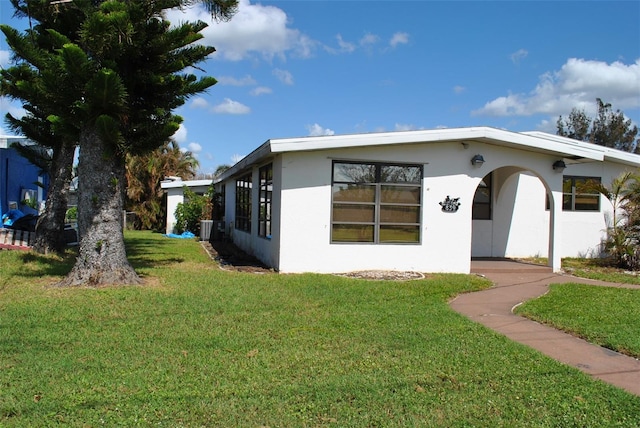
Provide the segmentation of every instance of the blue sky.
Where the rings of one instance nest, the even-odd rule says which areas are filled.
[[[212,23],[204,32],[206,42],[218,50],[202,68],[220,81],[206,93],[192,98],[177,111],[185,122],[175,137],[182,148],[191,150],[199,159],[201,172],[210,173],[220,164],[231,164],[270,138],[489,125],[514,131],[540,130],[554,133],[558,115],[566,115],[576,106],[594,115],[597,96],[621,110],[636,124],[640,124],[640,1],[261,1],[241,0],[238,14],[228,23]],[[173,22],[199,19],[210,21],[204,11],[192,7],[184,12],[172,11],[167,16]],[[9,0],[0,0],[0,21],[24,29],[26,22],[12,20]],[[20,105],[0,98],[0,109],[20,115]],[[0,39],[0,65],[7,66],[10,58],[6,41]]]

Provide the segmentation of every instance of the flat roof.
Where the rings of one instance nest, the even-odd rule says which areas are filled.
[[[180,180],[165,180],[161,181],[161,189],[176,188],[181,188],[185,186],[189,187],[210,186],[214,180],[208,179],[206,180],[188,180],[184,181]]]
[[[215,182],[222,181],[233,176],[251,165],[258,163],[270,156],[278,153],[323,150],[339,148],[349,148],[458,141],[463,142],[473,141],[540,153],[550,154],[564,158],[577,160],[581,159],[600,161],[607,160],[640,168],[640,155],[639,155],[538,131],[526,132],[515,132],[489,127],[467,127],[465,128],[450,128],[426,130],[352,134],[274,139],[268,140],[220,176]]]

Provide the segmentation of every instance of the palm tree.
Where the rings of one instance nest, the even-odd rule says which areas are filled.
[[[127,197],[126,204],[127,210],[135,213],[140,227],[144,229],[160,230],[163,226],[163,219],[166,214],[162,189],[160,187],[160,183],[166,176],[178,176],[187,180],[195,177],[198,161],[190,151],[182,152],[177,143],[171,141],[149,153],[137,156],[127,155]]]
[[[607,229],[607,240],[605,244],[605,249],[613,259],[615,264],[621,267],[632,269],[640,269],[640,173],[628,171],[613,179],[609,187],[597,181],[588,181],[582,187],[583,191],[602,193],[611,203],[613,208],[611,225]]]

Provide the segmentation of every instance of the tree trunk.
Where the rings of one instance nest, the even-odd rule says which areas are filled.
[[[48,187],[45,207],[45,211],[40,216],[35,228],[36,235],[33,247],[35,251],[44,254],[55,252],[58,253],[64,250],[66,243],[64,237],[64,224],[68,203],[68,196],[70,183],[72,174],[75,146],[65,144],[54,151],[50,172],[50,182]]]
[[[141,284],[140,279],[127,259],[123,234],[122,216],[125,182],[125,169],[124,156],[118,154],[113,146],[102,139],[93,126],[88,126],[80,131],[80,153],[78,169],[78,222],[80,238],[79,254],[73,269],[60,285],[71,286],[81,285],[88,286],[119,285]]]

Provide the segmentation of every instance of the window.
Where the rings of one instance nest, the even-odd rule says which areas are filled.
[[[588,188],[589,183],[600,183],[601,179],[596,177],[563,176],[563,211],[600,211],[600,193],[594,190]]]
[[[252,190],[251,173],[250,173],[236,180],[236,198],[235,229],[250,232],[251,230],[251,206]]]
[[[273,179],[273,170],[272,163],[259,169],[259,178],[260,182],[259,197],[260,202],[259,211],[259,229],[258,234],[262,237],[271,238],[271,219],[272,201]]]
[[[474,195],[472,210],[472,219],[483,220],[492,220],[492,172],[484,177],[478,186]]]
[[[420,243],[422,177],[422,165],[408,165],[373,163],[336,162],[333,163],[332,187],[332,223],[331,238],[332,242],[399,243]]]

